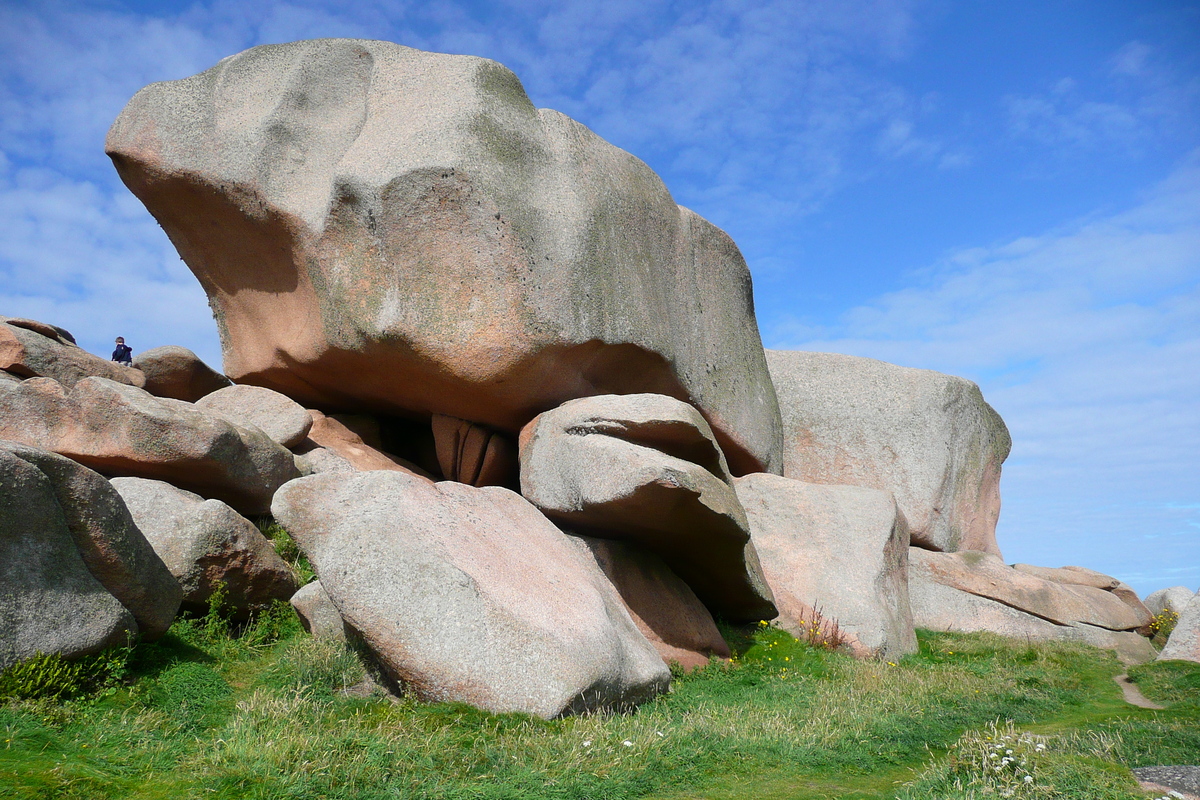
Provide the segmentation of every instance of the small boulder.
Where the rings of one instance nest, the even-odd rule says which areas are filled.
[[[134,617],[89,571],[78,551],[50,479],[34,465],[8,451],[0,449],[0,670],[38,654],[58,654],[70,658],[91,654],[111,646],[125,644],[138,630]]]
[[[24,378],[41,377],[54,379],[69,389],[82,379],[94,376],[105,378],[123,384],[142,387],[146,380],[140,371],[96,356],[77,346],[72,339],[60,334],[58,329],[28,320],[5,318],[8,322],[0,322],[0,369]]]
[[[426,700],[463,702],[493,712],[522,712],[545,717],[636,705],[668,689],[668,668],[633,622],[616,592],[581,542],[561,532],[519,495],[498,487],[476,488],[449,481],[436,484],[405,472],[381,471],[318,475],[290,482],[276,495],[272,513],[305,552],[346,624],[376,658],[385,674]]]
[[[133,359],[133,367],[141,371],[145,377],[144,389],[156,396],[170,398],[193,403],[207,395],[232,385],[230,379],[210,367],[189,349],[178,346],[163,346],[148,350]]]
[[[174,620],[182,599],[182,588],[135,523],[121,497],[109,482],[97,473],[63,456],[14,442],[0,441],[0,450],[20,458],[40,470],[49,480],[77,550],[90,572],[134,617],[143,638],[148,641],[162,637]]]
[[[343,642],[347,642],[346,627],[340,613],[318,579],[303,586],[293,595],[289,601],[297,613],[303,627],[308,633],[317,638],[331,639]]]
[[[274,600],[288,600],[297,590],[296,576],[255,525],[219,500],[209,500],[160,481],[129,477],[112,479],[112,484],[123,499],[138,526],[183,588],[183,606],[193,612],[204,612],[214,591],[221,585],[226,590],[225,604],[237,617],[267,606]]]
[[[754,621],[776,617],[770,588],[763,579],[745,513],[738,501],[724,455],[706,421],[694,407],[673,398],[654,394],[596,396],[570,401],[533,419],[520,435],[520,477],[522,494],[552,519],[572,529],[594,536],[632,541],[661,557],[714,614],[733,621]]]
[[[857,485],[891,492],[909,524],[913,544],[939,551],[973,550],[1001,554],[994,535],[1000,509],[999,483],[1002,464],[1011,449],[1011,439],[1002,419],[984,400],[976,383],[928,370],[906,368],[871,359],[836,354],[769,350],[766,356],[779,399],[784,429],[784,476],[811,483]]]
[[[1195,594],[1180,613],[1174,629],[1170,635],[1161,653],[1157,656],[1158,660],[1184,660],[1200,663],[1200,594]]]
[[[815,621],[814,609],[849,635],[848,648],[857,658],[895,658],[918,650],[909,603],[907,569],[909,538],[905,521],[889,493],[860,487],[810,484],[760,472],[735,479],[735,488],[750,521],[752,539],[780,612],[779,625],[801,639]]]
[[[313,419],[303,407],[284,395],[271,389],[248,385],[237,385],[224,388],[208,394],[196,401],[196,406],[208,413],[219,416],[239,426],[257,428],[285,447],[292,448],[304,441],[313,425]]]
[[[1181,615],[1183,610],[1197,593],[1185,586],[1175,586],[1158,590],[1147,596],[1145,604],[1150,612],[1156,616],[1166,611]]]
[[[494,485],[515,488],[518,470],[516,446],[508,437],[492,429],[458,418],[434,414],[431,423],[439,465],[445,478],[474,486]]]
[[[58,382],[43,378],[25,380],[16,388],[0,395],[0,438],[17,441],[66,456],[106,475],[134,476],[164,480],[207,497],[219,498],[246,514],[267,513],[273,493],[281,484],[299,475],[292,453],[256,429],[242,428],[185,402],[153,396],[141,389],[96,377],[81,379],[68,394]]]

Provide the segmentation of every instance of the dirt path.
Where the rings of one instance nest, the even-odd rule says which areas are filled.
[[[1151,701],[1139,690],[1135,684],[1130,681],[1127,674],[1123,673],[1113,678],[1120,688],[1126,701],[1131,704],[1145,709],[1158,710],[1164,710],[1164,707]]]

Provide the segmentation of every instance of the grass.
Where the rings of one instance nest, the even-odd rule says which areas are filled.
[[[284,604],[237,628],[214,611],[207,618],[180,620],[162,640],[123,651],[65,693],[13,690],[0,703],[0,796],[7,798],[426,798],[437,799],[599,798],[967,798],[1000,796],[1005,788],[981,767],[998,736],[1025,737],[1033,782],[1018,781],[1016,797],[1057,797],[1099,800],[1141,797],[1128,767],[1164,763],[1196,763],[1200,741],[1200,665],[1171,662],[1131,669],[1132,680],[1168,710],[1154,713],[1125,705],[1111,677],[1121,670],[1112,655],[1077,644],[1023,644],[993,636],[920,633],[920,652],[894,664],[862,662],[796,640],[775,628],[730,632],[738,656],[730,667],[716,663],[676,680],[673,692],[628,715],[591,715],[548,722],[523,715],[493,715],[455,704],[428,704],[346,692],[365,675],[356,656],[342,646],[305,636]]]

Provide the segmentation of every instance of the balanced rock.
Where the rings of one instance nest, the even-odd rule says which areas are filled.
[[[190,402],[194,402],[209,394],[232,385],[229,378],[213,369],[205,363],[191,350],[178,346],[162,346],[145,351],[133,359],[133,367],[141,371],[145,377],[145,389],[153,395]]]
[[[0,670],[39,653],[60,655],[69,658],[92,654],[110,646],[125,644],[138,630],[133,616],[90,572],[79,553],[50,479],[38,468],[6,450],[0,449]]]
[[[148,641],[161,637],[174,621],[182,599],[182,588],[136,524],[120,495],[104,477],[72,460],[50,452],[13,442],[0,441],[0,450],[21,459],[40,470],[49,481],[77,551],[93,577],[133,615],[142,638]]]
[[[151,84],[132,98],[109,132],[106,147],[123,181],[154,215],[209,295],[221,337],[226,371],[235,381],[271,387],[307,405],[405,416],[443,414],[514,434],[538,413],[575,397],[609,393],[655,392],[688,399],[707,416],[736,473],[779,469],[779,415],[753,311],[750,273],[729,236],[676,202],[648,166],[559,112],[535,109],[513,72],[485,58],[429,53],[379,41],[326,39],[255,47],[188,79]]]
[[[306,438],[313,424],[313,418],[305,408],[279,392],[256,386],[238,385],[223,388],[206,395],[196,402],[196,406],[206,412],[223,418],[238,426],[258,428],[273,440],[288,448],[298,445]]]
[[[1185,586],[1175,586],[1155,591],[1146,597],[1145,604],[1149,611],[1156,616],[1165,612],[1171,612],[1177,615],[1182,614],[1183,610],[1197,593]]]
[[[348,641],[345,624],[340,613],[318,579],[309,583],[297,590],[289,601],[295,610],[305,630],[314,637],[329,639],[344,642]]]
[[[464,702],[492,712],[523,712],[549,718],[569,713],[632,706],[668,689],[669,670],[639,630],[583,543],[563,534],[522,497],[500,487],[476,488],[448,480],[437,484],[401,471],[372,471],[359,473],[315,475],[290,482],[277,493],[272,511],[311,560],[324,588],[354,635],[373,653],[386,675],[427,700]]]
[[[875,360],[838,354],[767,350],[767,359],[778,394],[784,429],[784,476],[805,482],[864,486],[891,492],[909,524],[913,544],[939,551],[973,550],[1000,554],[994,533],[1000,510],[999,484],[1001,467],[1011,448],[1011,438],[1000,416],[985,402],[977,386],[970,381],[931,371],[900,367]]]
[[[606,539],[578,537],[586,544],[597,564],[612,583],[639,630],[647,638],[667,664],[676,663],[686,670],[706,665],[714,657],[727,660],[731,654],[710,613],[687,585],[658,557],[632,544]]]
[[[23,378],[44,377],[54,379],[69,389],[84,378],[96,376],[133,386],[142,387],[146,380],[140,371],[96,356],[78,347],[65,331],[44,324],[22,319],[2,318],[7,322],[0,322],[0,369]]]
[[[1018,638],[1076,640],[1116,651],[1124,661],[1138,663],[1154,659],[1154,646],[1136,631],[1142,626],[1142,617],[1110,592],[1090,586],[1053,583],[1007,566],[996,555],[980,552],[937,553],[914,547],[909,550],[909,595],[915,627],[941,631],[987,631]]]
[[[909,603],[907,570],[909,538],[905,521],[890,493],[859,487],[810,484],[768,474],[754,474],[735,479],[735,489],[749,519],[752,539],[779,610],[779,625],[801,639],[819,617],[834,622],[846,636],[846,645],[857,658],[892,658],[916,651],[917,645]]]
[[[246,514],[267,513],[272,495],[281,484],[299,475],[291,453],[256,429],[241,428],[182,401],[154,397],[142,389],[91,376],[79,381],[68,394],[58,382],[43,378],[25,380],[17,388],[0,394],[0,438],[16,441],[64,455],[106,475],[121,475],[162,479],[205,496],[223,500]]]
[[[237,616],[269,606],[273,600],[289,600],[297,588],[296,576],[255,525],[219,500],[209,500],[160,481],[129,477],[112,479],[112,484],[124,500],[138,526],[182,587],[184,607],[195,612],[205,611],[213,594],[221,586],[226,591],[225,606]]]
[[[1186,660],[1200,663],[1200,594],[1195,594],[1181,612],[1174,628],[1161,652],[1158,656],[1158,660]]]
[[[724,455],[706,421],[694,407],[661,394],[602,395],[574,400],[536,417],[521,433],[519,444],[521,493],[551,519],[588,535],[632,541],[661,557],[713,613],[733,621],[754,621],[776,617],[770,588],[762,576],[746,516],[736,496]]]

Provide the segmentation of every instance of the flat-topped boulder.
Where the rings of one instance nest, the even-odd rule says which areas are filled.
[[[154,215],[209,295],[221,338],[226,372],[234,381],[271,387],[311,407],[409,416],[443,414],[514,434],[537,414],[578,396],[654,392],[689,400],[709,420],[736,474],[780,468],[779,415],[753,311],[750,272],[730,236],[676,202],[648,165],[558,112],[535,108],[513,72],[486,58],[430,53],[380,41],[324,39],[255,47],[190,78],[148,85],[131,100],[109,131],[106,147],[123,181]]]
[[[257,429],[242,428],[183,401],[155,397],[138,388],[95,377],[80,380],[70,392],[53,380],[43,378],[27,379],[10,391],[0,393],[0,437],[58,453],[108,476],[127,476],[159,479],[207,497],[223,500],[245,514],[263,514],[269,510],[271,495],[285,482],[300,475],[291,452]]]
[[[1002,464],[1011,449],[1011,438],[1001,418],[984,400],[977,385],[964,379],[927,370],[906,368],[871,359],[837,354],[770,350],[766,355],[779,398],[785,440],[783,476],[810,483],[857,485],[891,492],[908,522],[913,543],[937,551],[972,550],[1000,554],[994,533],[1000,509],[999,483]]]

